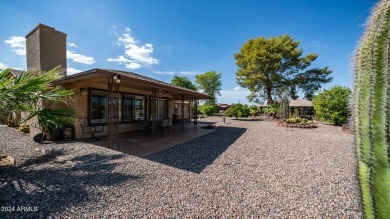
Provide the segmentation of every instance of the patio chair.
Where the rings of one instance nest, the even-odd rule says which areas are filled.
[[[104,130],[104,125],[96,126],[92,126],[88,125],[87,118],[79,118],[79,123],[82,128],[82,132],[83,134],[87,133],[90,134],[90,137],[85,140],[88,142],[92,142],[100,140],[99,138],[94,135],[94,134],[103,132]],[[102,128],[99,128],[100,127]]]
[[[157,129],[161,129],[162,131],[163,134],[164,132],[164,130],[167,129],[169,133],[169,120],[171,119],[167,118],[165,118],[161,121],[158,121],[157,125]]]
[[[139,117],[137,120],[138,126],[138,130],[145,130],[147,131],[149,127],[148,126],[148,122],[145,120],[141,120]]]

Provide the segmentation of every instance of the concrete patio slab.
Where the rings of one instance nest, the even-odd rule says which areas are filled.
[[[184,127],[184,131],[181,131],[181,127],[180,124],[176,124],[169,127],[169,133],[166,129],[163,133],[161,130],[157,130],[157,133],[153,136],[150,131],[148,134],[144,131],[137,131],[122,133],[120,135],[119,147],[113,148],[115,150],[132,155],[140,157],[146,157],[153,154],[170,148],[176,145],[181,144],[193,139],[209,133],[215,130],[207,128],[207,127],[215,123],[211,122],[198,122],[198,126],[195,126],[191,123],[186,123]],[[106,137],[100,137],[101,141],[91,142],[95,145],[106,147],[108,145]]]

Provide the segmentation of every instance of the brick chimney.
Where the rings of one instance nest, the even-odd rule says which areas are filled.
[[[51,27],[42,24],[38,24],[35,28],[26,35],[26,41],[27,69],[42,72],[48,71],[54,68],[54,67],[61,66],[63,75],[66,76],[66,68],[67,64],[66,55],[66,39],[67,35],[65,33],[58,31]]]

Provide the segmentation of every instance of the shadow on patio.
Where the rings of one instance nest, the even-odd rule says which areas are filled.
[[[207,127],[213,124],[215,124],[211,122],[198,122],[197,128],[190,123],[186,123],[183,131],[182,132],[180,124],[170,126],[169,133],[166,129],[163,133],[160,129],[156,133],[153,137],[150,132],[148,134],[144,131],[135,131],[131,132],[121,133],[120,136],[119,148],[113,148],[115,150],[132,155],[140,157],[146,157],[153,154],[170,148],[176,145],[184,143],[193,139],[209,133],[214,131],[214,129],[207,129]],[[107,142],[106,137],[101,137],[101,140],[96,142],[92,142],[92,144],[104,147],[107,147]]]
[[[189,141],[175,146],[168,149],[146,157],[146,159],[191,172],[196,173],[200,173],[209,165],[213,163],[215,160],[247,130],[245,128],[241,128],[220,126],[221,127],[216,128],[214,132],[209,133],[200,137],[195,138]]]

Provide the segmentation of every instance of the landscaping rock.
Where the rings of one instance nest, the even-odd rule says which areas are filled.
[[[15,165],[15,161],[13,157],[11,156],[1,156],[0,159],[0,167],[3,166],[8,166]]]
[[[0,212],[0,218],[363,218],[356,172],[356,160],[352,135],[341,132],[339,127],[318,124],[318,129],[288,129],[275,126],[272,121],[241,121],[228,118],[224,124],[219,117],[207,117],[202,120],[217,122],[215,131],[145,158],[136,157],[84,142],[65,142],[39,144],[17,131],[4,127],[0,127],[0,154],[12,155],[18,163],[14,166],[0,169],[0,206],[25,207],[26,211],[13,210]],[[49,150],[47,154],[35,153],[34,148]]]

